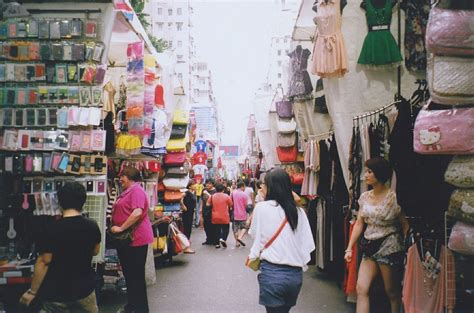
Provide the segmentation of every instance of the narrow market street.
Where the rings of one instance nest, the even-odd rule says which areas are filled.
[[[196,254],[192,255],[180,255],[174,258],[172,264],[160,267],[156,270],[157,280],[155,285],[148,287],[148,298],[151,312],[179,312],[183,313],[200,312],[265,312],[265,308],[258,304],[258,293],[257,274],[244,266],[244,261],[248,253],[251,242],[250,237],[246,237],[247,247],[235,249],[233,236],[229,234],[228,249],[217,249],[213,246],[202,246],[201,244],[204,240],[204,232],[199,229],[193,229],[192,240]],[[344,294],[337,286],[335,282],[325,278],[324,274],[318,273],[314,266],[310,266],[304,277],[303,286],[297,304],[290,312],[295,313],[350,313],[355,312],[354,305],[347,303]],[[120,295],[108,292],[103,295],[103,300],[99,307],[102,313],[114,313],[124,305],[126,300],[125,295]]]

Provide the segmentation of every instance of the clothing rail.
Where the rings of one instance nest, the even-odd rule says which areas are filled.
[[[335,133],[334,130],[330,130],[330,131],[318,134],[313,135],[309,135],[307,139],[305,141],[311,140],[324,138],[325,137],[329,137]]]
[[[359,115],[353,117],[353,122],[367,118],[378,114],[383,112],[394,105],[401,103],[401,102],[402,101],[398,100],[380,108],[373,111],[367,112],[363,114]]]

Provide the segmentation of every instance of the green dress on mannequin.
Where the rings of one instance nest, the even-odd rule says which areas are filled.
[[[390,31],[390,27],[392,14],[392,0],[385,0],[385,5],[381,8],[377,8],[373,5],[372,0],[364,0],[366,11],[366,17],[369,31],[364,41],[363,46],[358,61],[359,64],[366,65],[375,66],[398,65],[402,60],[401,52],[393,36]]]

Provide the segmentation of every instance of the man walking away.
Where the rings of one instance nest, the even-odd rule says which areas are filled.
[[[209,179],[206,183],[206,189],[202,192],[201,213],[201,225],[204,229],[206,234],[206,240],[201,244],[206,245],[214,245],[214,229],[212,223],[212,206],[207,205],[208,199],[217,191],[214,187],[214,181]]]
[[[36,262],[31,287],[20,299],[20,303],[27,306],[38,296],[42,301],[41,313],[56,312],[89,312],[94,313],[98,312],[95,291],[95,274],[91,265],[92,257],[98,254],[100,247],[101,235],[100,230],[96,222],[82,216],[81,214],[86,198],[86,191],[83,185],[76,182],[67,182],[58,192],[58,198],[62,211],[62,219],[55,221],[47,231],[44,237],[38,241],[39,255]]]
[[[232,194],[233,208],[234,212],[233,231],[236,242],[236,247],[240,247],[240,245],[245,246],[245,244],[240,238],[242,231],[246,229],[247,213],[246,209],[247,209],[248,196],[244,193],[245,185],[243,181],[239,181],[237,184],[237,188]]]
[[[216,184],[216,193],[209,198],[207,202],[208,206],[212,206],[212,223],[214,227],[215,235],[213,243],[214,243],[216,248],[220,248],[221,244],[224,248],[228,247],[226,241],[229,233],[230,219],[229,211],[231,210],[233,204],[230,196],[224,193],[225,188],[223,184]]]

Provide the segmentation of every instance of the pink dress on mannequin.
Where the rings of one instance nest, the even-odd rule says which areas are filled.
[[[348,71],[347,56],[343,36],[341,32],[341,21],[342,19],[340,5],[340,0],[319,0],[317,4],[317,12],[315,17],[317,25],[315,41],[313,49],[311,68],[310,69],[311,73],[323,77],[342,77]]]

